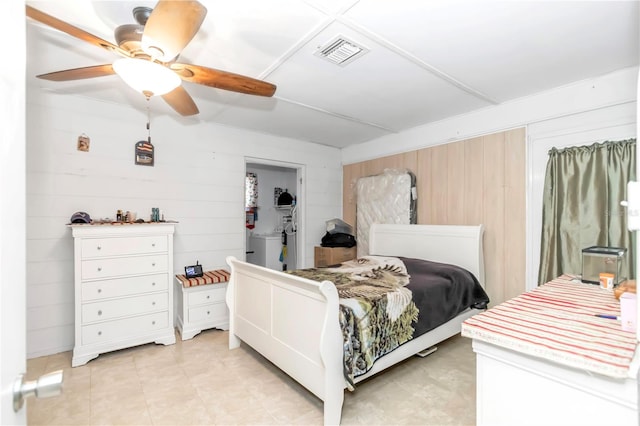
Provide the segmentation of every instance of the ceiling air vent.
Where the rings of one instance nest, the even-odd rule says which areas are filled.
[[[338,36],[333,39],[323,46],[320,46],[314,55],[325,59],[335,64],[344,66],[365,54],[370,50],[363,47],[349,40],[342,36]]]

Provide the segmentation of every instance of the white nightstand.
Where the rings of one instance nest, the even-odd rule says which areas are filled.
[[[217,328],[223,330],[228,330],[229,326],[229,311],[227,307],[225,299],[228,282],[222,282],[198,285],[189,287],[185,287],[182,280],[176,276],[175,293],[177,319],[176,325],[183,341],[192,338],[204,330],[212,328]]]

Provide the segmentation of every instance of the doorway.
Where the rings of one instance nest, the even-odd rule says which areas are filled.
[[[303,267],[304,251],[304,237],[303,208],[305,199],[303,183],[304,165],[256,158],[245,158],[245,213],[246,217],[245,232],[246,261],[255,264],[278,270],[297,269]]]

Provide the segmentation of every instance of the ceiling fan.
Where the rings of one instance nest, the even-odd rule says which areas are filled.
[[[264,81],[241,75],[197,65],[179,62],[178,58],[181,52],[197,33],[207,13],[206,8],[197,1],[184,1],[160,0],[153,9],[146,7],[137,7],[133,9],[133,14],[138,24],[127,24],[118,26],[114,32],[117,45],[96,36],[30,6],[26,5],[26,15],[30,18],[82,40],[123,56],[112,64],[97,65],[53,72],[36,76],[40,78],[53,81],[70,81],[118,74],[128,84],[148,97],[160,95],[175,111],[184,116],[196,115],[199,111],[192,98],[182,86],[180,81],[185,81],[225,90],[247,94],[269,97],[275,93],[276,86]],[[152,83],[161,83],[159,87],[150,88]]]

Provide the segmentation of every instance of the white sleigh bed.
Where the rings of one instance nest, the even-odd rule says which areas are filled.
[[[239,348],[241,341],[252,347],[323,401],[325,424],[340,424],[345,385],[343,362],[343,336],[339,324],[339,297],[335,286],[329,281],[318,282],[239,261],[233,257],[228,257],[227,261],[232,271],[226,297],[230,312],[229,349]],[[482,243],[483,226],[407,225],[373,224],[370,230],[369,241],[371,255],[410,257],[461,266],[474,274],[484,288],[484,273]],[[403,360],[460,332],[462,321],[481,311],[470,308],[444,324],[400,346],[392,352],[377,360],[370,371],[355,378],[355,384]]]

